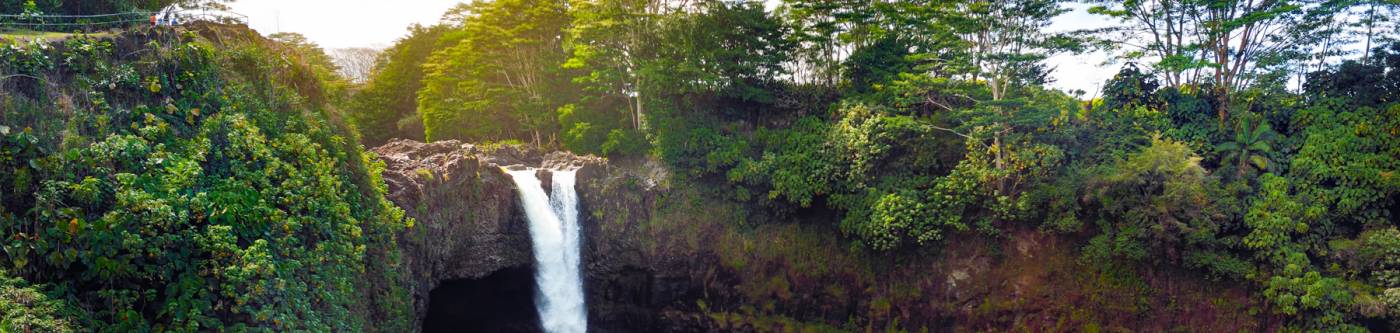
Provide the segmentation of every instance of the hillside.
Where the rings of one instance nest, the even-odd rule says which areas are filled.
[[[673,191],[655,202],[592,212],[650,232],[636,238],[657,243],[634,251],[650,259],[700,262],[686,271],[644,260],[630,281],[639,288],[636,322],[676,323],[649,310],[669,308],[699,323],[679,331],[822,329],[849,331],[1030,330],[1393,331],[1400,322],[1400,223],[1400,52],[1394,15],[1400,7],[1387,2],[1107,1],[697,1],[693,2],[499,0],[467,2],[449,11],[439,26],[413,28],[391,48],[345,109],[371,145],[418,137],[431,142],[515,143],[601,156],[657,171]],[[1096,91],[1062,91],[1053,88],[1051,58],[1085,56],[1092,51],[1110,54],[1117,73]],[[1051,28],[1072,13],[1101,19],[1105,28],[1070,31]],[[598,200],[632,199],[636,189]],[[1211,319],[1249,317],[1223,325]]]
[[[392,234],[413,223],[384,198],[379,165],[356,144],[357,137],[330,104],[337,94],[327,67],[310,59],[304,49],[266,39],[243,27],[201,24],[182,28],[137,28],[109,37],[72,36],[58,43],[5,41],[0,48],[0,70],[9,74],[0,79],[0,136],[0,222],[6,275],[5,293],[30,295],[0,302],[0,331],[182,331],[205,330],[266,331],[405,331],[409,325],[410,301],[400,285]],[[48,304],[40,307],[16,306],[9,302]]]
[[[47,33],[0,41],[0,332],[310,331],[315,332],[536,332],[559,326],[562,332],[815,332],[1035,331],[1386,332],[1400,330],[1400,26],[1400,4],[1382,1],[873,1],[786,0],[780,1],[474,0],[451,9],[434,26],[415,26],[377,57],[364,78],[339,77],[336,58],[299,33],[259,34],[245,26],[200,22],[177,27],[136,27],[97,34]],[[1095,92],[1054,89],[1050,59],[1093,53],[1111,54],[1116,74]],[[1105,20],[1107,28],[1063,32],[1050,26],[1073,10]],[[85,12],[109,3],[45,2],[46,10]]]

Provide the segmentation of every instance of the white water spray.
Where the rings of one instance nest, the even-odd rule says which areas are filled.
[[[577,170],[562,170],[553,172],[551,187],[551,205],[562,223],[565,249],[565,259],[566,268],[572,273],[581,295],[581,289],[582,283],[579,279],[580,269],[580,226],[578,222],[578,201],[575,187]],[[580,314],[583,314],[583,301],[580,296]]]
[[[507,170],[520,190],[520,196],[528,219],[536,263],[536,279],[538,291],[536,302],[544,332],[554,333],[581,333],[586,331],[586,313],[580,277],[579,232],[577,210],[577,197],[574,189],[576,170],[562,171],[553,171],[551,191],[553,195],[552,200],[544,191],[534,169],[512,171]]]

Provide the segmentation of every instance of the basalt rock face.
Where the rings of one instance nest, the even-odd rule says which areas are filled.
[[[578,189],[582,226],[584,230],[583,252],[584,280],[591,332],[656,332],[662,330],[660,308],[682,298],[693,289],[687,277],[674,276],[663,266],[657,265],[659,257],[645,251],[643,243],[649,240],[644,225],[649,221],[659,195],[666,191],[661,181],[665,179],[664,169],[652,163],[633,162],[620,162],[615,165],[589,165],[580,170],[578,176]],[[675,258],[684,262],[689,259]]]
[[[768,223],[744,228],[732,222],[734,206],[719,202],[691,201],[695,188],[669,188],[666,168],[653,161],[609,160],[512,146],[488,148],[450,141],[428,144],[397,140],[375,150],[385,160],[389,198],[415,217],[417,225],[400,236],[421,330],[430,300],[460,299],[474,304],[433,305],[434,314],[460,307],[473,316],[445,326],[452,330],[538,332],[529,315],[530,290],[533,268],[528,228],[514,183],[501,167],[577,168],[584,287],[590,332],[731,332],[851,329],[902,325],[907,329],[932,328],[936,330],[1049,331],[1102,326],[1167,332],[1184,326],[1202,331],[1269,331],[1277,320],[1247,313],[1264,305],[1250,301],[1247,290],[1225,283],[1193,280],[1169,270],[1148,274],[1127,284],[1080,263],[1077,243],[1029,230],[1014,231],[1003,237],[980,237],[975,234],[942,244],[937,253],[873,254],[846,248],[846,240],[836,237],[837,212],[807,210],[793,218],[807,223]],[[504,312],[509,320],[492,320],[481,315],[497,316]],[[548,192],[548,171],[539,175]]]
[[[416,220],[415,226],[399,236],[398,243],[403,249],[404,268],[411,279],[417,325],[421,329],[428,313],[429,297],[433,290],[449,280],[482,280],[498,272],[523,268],[532,269],[533,261],[528,225],[513,182],[501,168],[531,167],[545,169],[578,168],[578,188],[584,241],[583,262],[591,332],[634,331],[639,327],[649,327],[656,312],[637,305],[652,277],[636,245],[635,234],[624,228],[645,217],[645,211],[658,186],[643,175],[610,166],[604,159],[561,152],[545,153],[522,146],[485,147],[453,141],[426,143],[398,139],[374,149],[386,166],[383,176],[389,190],[388,198]],[[539,176],[546,191],[550,188],[549,172],[541,171]],[[590,214],[602,210],[608,214]],[[476,302],[490,302],[494,300],[472,300]]]
[[[383,177],[389,190],[388,198],[401,207],[416,221],[414,226],[399,236],[398,243],[403,251],[403,262],[412,283],[410,289],[414,299],[417,327],[421,327],[427,313],[430,292],[445,281],[460,279],[480,279],[500,270],[516,267],[531,267],[532,259],[528,230],[516,198],[513,182],[495,165],[503,158],[485,159],[478,155],[474,146],[448,141],[427,144],[410,141],[395,141],[374,149],[386,166]],[[518,158],[503,153],[501,157]]]

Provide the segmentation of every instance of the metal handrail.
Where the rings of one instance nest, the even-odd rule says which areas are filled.
[[[167,11],[133,11],[132,12],[90,15],[54,15],[0,14],[0,18],[18,18],[22,20],[0,20],[0,27],[57,27],[74,26],[87,27],[128,23],[144,23],[152,16],[164,15]],[[226,11],[190,10],[169,11],[182,21],[216,21],[228,19],[244,24],[248,24],[248,17],[242,14]],[[133,18],[127,19],[110,20],[95,22],[47,22],[51,19],[62,20],[73,20],[87,18],[119,17],[117,16],[128,16]]]
[[[0,17],[8,17],[31,18],[35,17],[44,18],[77,18],[100,17],[106,17],[137,14],[145,15],[156,12],[134,11],[129,11],[131,12],[119,13],[84,15],[60,15],[38,14],[0,14]]]
[[[109,24],[132,23],[139,23],[148,22],[144,19],[136,19],[132,20],[105,21],[99,22],[84,22],[80,23],[76,22],[68,23],[0,23],[0,26],[36,26],[40,27],[59,26],[95,26]]]

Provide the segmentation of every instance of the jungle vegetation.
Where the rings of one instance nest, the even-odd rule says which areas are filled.
[[[384,198],[375,163],[362,149],[396,138],[520,142],[619,159],[652,158],[666,163],[679,183],[697,184],[707,196],[744,206],[747,223],[778,223],[813,208],[839,212],[834,229],[853,251],[919,254],[966,235],[1003,237],[1025,229],[1075,239],[1083,260],[1105,270],[1144,266],[1175,267],[1209,279],[1247,285],[1291,331],[1385,331],[1400,329],[1400,44],[1396,1],[1093,0],[851,1],[474,0],[454,8],[438,26],[417,26],[382,54],[364,84],[346,83],[320,48],[295,35],[235,39],[195,35],[155,38],[136,54],[108,41],[76,38],[58,44],[5,42],[0,53],[1,78],[0,160],[0,292],[33,295],[17,306],[0,298],[0,329],[54,331],[87,326],[103,331],[286,330],[398,330],[408,319],[401,290],[375,304],[359,303],[359,289],[365,275],[393,275],[392,233],[413,223]],[[1120,70],[1099,92],[1053,90],[1046,58],[1092,51],[1112,53]],[[1052,31],[1051,21],[1075,7],[1112,21],[1113,26],[1086,31]],[[395,322],[366,319],[365,313],[399,314]]]
[[[649,156],[666,162],[680,179],[705,185],[710,195],[745,204],[753,214],[779,217],[818,207],[840,212],[839,231],[854,248],[886,253],[936,247],[949,239],[973,233],[995,236],[1029,228],[1082,239],[1082,257],[1101,266],[1168,265],[1251,286],[1292,329],[1346,331],[1394,327],[1400,323],[1400,231],[1397,224],[1400,158],[1400,43],[1396,43],[1396,1],[1066,1],[1044,0],[944,1],[708,1],[604,0],[496,0],[465,3],[446,15],[443,25],[415,28],[385,55],[351,112],[371,145],[390,137],[477,141],[513,140],[618,158]],[[1051,90],[1047,57],[1090,51],[1111,53],[1121,71],[1096,92]],[[1098,30],[1050,31],[1052,19],[1077,7],[1114,23]]]

